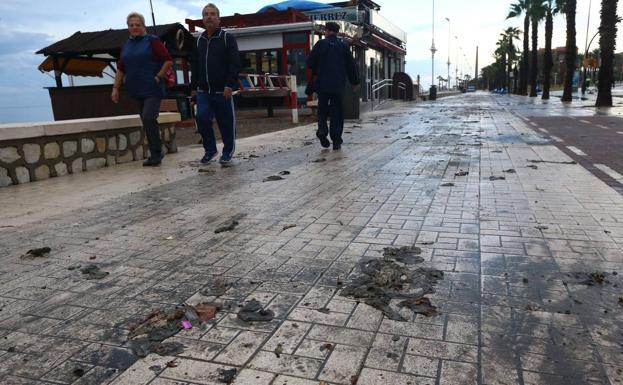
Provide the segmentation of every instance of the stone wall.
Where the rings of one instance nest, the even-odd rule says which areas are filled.
[[[68,174],[73,174],[133,161],[141,160],[149,156],[149,152],[146,138],[137,118],[126,117],[128,121],[110,118],[82,119],[65,126],[60,129],[58,124],[33,126],[33,125],[24,126],[21,134],[17,131],[21,127],[0,126],[0,187],[30,182]],[[178,116],[177,120],[165,117],[159,120],[164,154],[177,152],[174,121],[179,121],[179,114],[172,114]],[[35,134],[42,127],[45,135],[28,135],[25,131]],[[114,124],[109,124],[105,119],[112,119]],[[101,129],[108,126],[115,126],[115,128]],[[79,129],[82,124],[84,129]]]

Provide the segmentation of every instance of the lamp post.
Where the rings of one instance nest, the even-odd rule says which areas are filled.
[[[460,48],[458,44],[458,36],[455,36],[456,43],[455,52],[455,83],[458,90],[458,52]]]
[[[434,73],[434,58],[436,50],[434,41],[435,31],[435,0],[432,0],[432,44],[430,49],[432,56],[432,61],[431,86],[429,93],[429,100],[436,100],[436,93]]]
[[[156,25],[154,13],[153,8],[152,0],[149,1],[150,5],[151,13],[153,26],[155,27]]]
[[[582,96],[585,94],[586,90],[586,66],[588,55],[588,49],[589,45],[588,40],[589,29],[591,10],[592,0],[589,0],[589,9],[588,14],[586,34],[585,43],[585,51],[582,65],[583,69],[582,74],[582,82],[580,86]],[[592,38],[591,41],[592,43]]]
[[[450,19],[448,17],[444,18],[448,21],[448,53],[447,70],[448,74],[447,81],[447,86],[449,90],[450,84],[450,79],[451,81],[450,74],[450,67],[451,63],[450,61],[451,31],[451,24]]]

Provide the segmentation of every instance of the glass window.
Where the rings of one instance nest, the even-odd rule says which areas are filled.
[[[294,33],[284,33],[284,43],[289,44],[307,44],[308,42],[308,32],[296,32]]]
[[[304,48],[295,48],[291,49],[288,49],[286,53],[287,55],[287,73],[291,75],[295,75],[297,79],[297,91],[299,95],[304,95],[304,91],[306,86],[307,81],[306,72],[306,60],[307,56]]]
[[[260,51],[261,59],[261,65],[259,73],[264,73],[277,74],[279,73],[281,57],[281,50],[268,50],[266,51]]]
[[[240,52],[241,68],[241,73],[252,74],[257,73],[257,54],[254,50],[250,52]]]

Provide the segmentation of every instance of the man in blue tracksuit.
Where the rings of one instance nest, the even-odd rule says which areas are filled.
[[[332,21],[325,24],[325,34],[326,38],[319,41],[315,44],[307,60],[307,64],[316,76],[315,89],[318,96],[318,129],[316,133],[323,147],[327,148],[331,145],[326,135],[330,134],[334,150],[339,150],[343,142],[342,137],[343,125],[342,96],[347,78],[356,89],[359,83],[359,76],[356,63],[347,45],[337,38],[340,26]],[[327,119],[330,115],[330,130],[327,126]]]
[[[204,7],[202,12],[203,22],[206,29],[198,38],[192,53],[191,63],[192,67],[191,88],[196,93],[197,101],[197,109],[196,120],[199,132],[202,137],[205,154],[201,160],[202,163],[209,163],[218,153],[212,123],[213,119],[216,118],[224,145],[220,159],[220,163],[224,165],[230,163],[235,150],[236,124],[232,93],[237,88],[240,65],[239,53],[236,40],[233,36],[220,28],[220,18],[219,9],[211,3]]]

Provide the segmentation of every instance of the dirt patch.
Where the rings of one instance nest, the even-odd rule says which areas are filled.
[[[274,312],[268,309],[264,309],[260,302],[254,299],[252,299],[243,306],[238,313],[237,317],[241,320],[247,322],[264,322],[272,320],[274,317]]]

